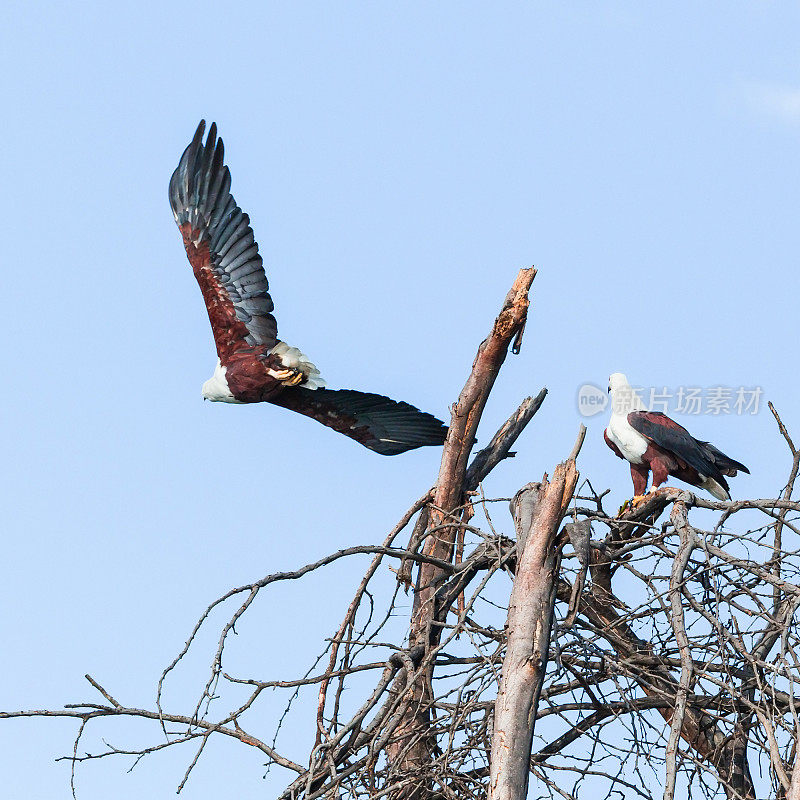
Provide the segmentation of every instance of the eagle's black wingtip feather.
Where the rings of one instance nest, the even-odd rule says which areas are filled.
[[[269,293],[269,286],[249,219],[241,210],[230,192],[231,182],[230,171],[224,163],[224,146],[222,138],[218,137],[216,122],[211,122],[204,145],[203,140],[206,124],[204,119],[199,123],[170,180],[169,199],[174,217],[184,236],[190,231],[196,258],[198,242],[204,241],[208,246],[209,267],[214,275],[218,294],[226,297],[234,307],[236,319],[244,324],[247,333],[240,338],[248,345],[261,344],[272,347],[277,340],[277,324],[272,313],[273,306]]]
[[[393,400],[387,396],[350,389],[321,389],[312,390],[300,387],[288,390],[271,401],[316,419],[323,424],[355,440],[368,449],[381,455],[397,455],[412,449],[428,446],[438,446],[444,443],[448,428],[442,421],[406,402]]]

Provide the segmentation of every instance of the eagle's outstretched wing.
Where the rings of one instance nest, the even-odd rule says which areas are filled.
[[[423,446],[443,444],[448,428],[432,415],[421,411],[408,403],[395,401],[385,396],[346,389],[342,390],[317,389],[310,390],[299,387],[286,390],[276,397],[271,402],[310,417],[357,441],[366,447],[382,455],[394,455]]]
[[[276,385],[275,364],[263,366],[264,359],[273,358],[286,374],[283,389],[262,399],[313,418],[380,454],[393,455],[426,445],[442,445],[448,428],[439,420],[404,402],[397,402],[383,396],[351,390],[328,390],[309,386],[309,380],[319,388],[318,371],[300,351],[277,341],[277,327],[262,261],[247,215],[243,213],[230,193],[230,174],[223,162],[223,140],[217,139],[215,123],[211,125],[204,145],[205,121],[201,121],[170,180],[169,197],[175,219],[182,233],[187,254],[203,294],[223,370],[221,375],[226,391],[239,402],[254,402],[241,396],[231,381],[236,370],[260,390],[259,379]],[[258,345],[269,349],[268,355],[250,350]],[[306,375],[306,385],[297,385],[296,377]]]
[[[205,144],[202,140],[205,124],[204,120],[199,124],[191,144],[185,150],[169,183],[169,198],[175,219],[181,231],[188,257],[203,294],[212,328],[219,358],[224,363],[230,354],[243,347],[257,345],[274,346],[277,341],[277,324],[272,312],[274,306],[268,291],[268,283],[247,214],[243,213],[230,193],[231,180],[228,167],[223,164],[224,149],[222,139],[217,139],[215,123],[211,125]]]

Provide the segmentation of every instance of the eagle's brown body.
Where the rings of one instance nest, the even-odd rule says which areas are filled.
[[[697,487],[704,488],[720,500],[730,499],[729,488],[726,478],[735,476],[738,471],[750,472],[744,465],[730,458],[708,442],[696,439],[682,426],[662,413],[645,410],[640,400],[621,373],[614,373],[609,380],[609,391],[612,396],[612,415],[604,434],[605,441],[617,456],[629,461],[635,497],[641,497],[645,493],[650,472],[652,472],[652,487],[658,488],[671,476]]]

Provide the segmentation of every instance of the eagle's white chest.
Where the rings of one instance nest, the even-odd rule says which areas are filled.
[[[205,399],[216,402],[220,402],[237,403],[242,402],[235,399],[228,385],[226,377],[226,368],[223,366],[218,358],[217,363],[213,374],[211,378],[203,384],[202,391],[202,395]]]
[[[627,419],[627,414],[612,414],[609,424],[606,430],[608,437],[620,451],[625,459],[634,464],[640,464],[648,444],[647,440],[630,425]]]

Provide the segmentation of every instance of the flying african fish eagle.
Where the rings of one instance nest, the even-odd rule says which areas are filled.
[[[652,485],[654,489],[666,481],[668,475],[705,490],[720,500],[730,500],[729,486],[724,476],[733,477],[740,470],[749,474],[747,467],[730,458],[710,443],[694,439],[686,429],[662,413],[647,411],[641,399],[632,388],[624,374],[615,373],[610,376],[608,390],[611,395],[612,415],[604,434],[605,441],[617,456],[629,461],[634,489],[634,502],[638,502],[645,494],[650,470],[653,474]]]
[[[233,403],[269,402],[310,417],[382,455],[392,455],[423,446],[443,444],[447,429],[441,421],[407,403],[394,401],[384,396],[352,390],[327,390],[318,369],[300,350],[279,340],[268,283],[248,216],[240,210],[230,192],[231,179],[228,167],[223,164],[224,148],[213,123],[203,144],[205,122],[201,121],[169,182],[169,199],[190,262],[204,297],[219,358],[212,377],[201,388],[204,399]]]

